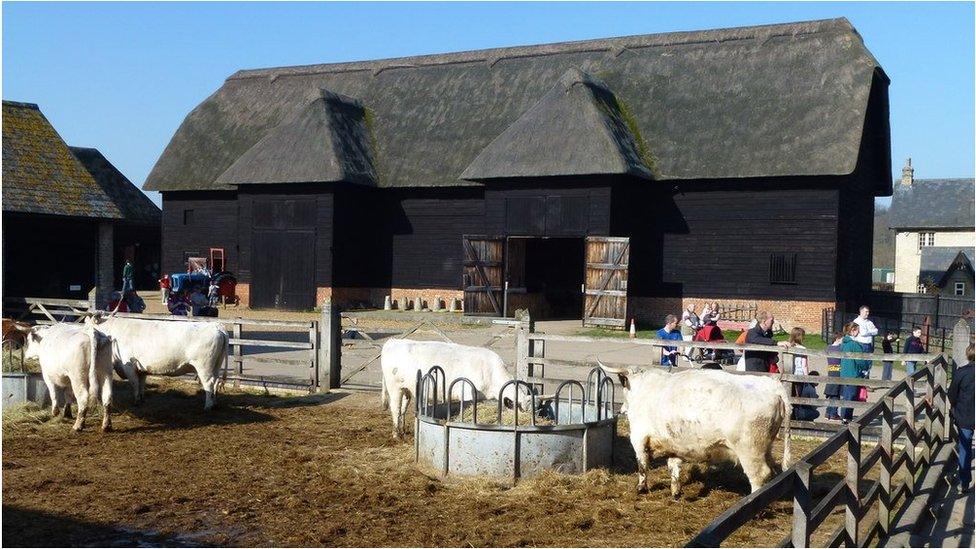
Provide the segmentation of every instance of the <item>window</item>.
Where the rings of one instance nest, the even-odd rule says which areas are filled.
[[[917,286],[917,293],[923,294],[927,293],[928,287],[928,285],[923,282],[920,281]]]
[[[193,218],[194,210],[190,209],[183,209],[183,225],[189,225],[193,223]]]
[[[919,251],[923,247],[931,246],[935,245],[935,232],[919,232],[918,235],[918,241]]]
[[[965,282],[956,282],[954,286],[954,294],[957,296],[961,296],[965,295]]]
[[[796,270],[797,254],[793,253],[774,253],[770,255],[769,266],[769,278],[770,284],[796,284]]]
[[[222,248],[210,248],[210,265],[211,269],[214,273],[223,271],[225,270],[224,249]]]

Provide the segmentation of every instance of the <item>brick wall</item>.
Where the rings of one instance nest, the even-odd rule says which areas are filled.
[[[235,288],[235,292],[239,299],[239,306],[248,307],[250,306],[250,283],[238,283]]]
[[[674,314],[680,317],[682,311],[690,304],[697,304],[696,311],[700,314],[705,304],[714,301],[718,302],[720,309],[740,303],[706,296],[688,296],[680,298],[660,298],[632,297],[628,298],[630,313],[635,316],[640,329],[660,327],[666,314]],[[774,315],[777,325],[788,331],[797,326],[802,327],[809,334],[821,333],[822,309],[836,307],[836,302],[772,300],[751,300],[750,304],[755,303],[757,312],[768,311]]]

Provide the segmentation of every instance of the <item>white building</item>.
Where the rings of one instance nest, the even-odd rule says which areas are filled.
[[[976,247],[976,222],[974,212],[975,179],[915,179],[910,158],[904,168],[900,184],[895,185],[891,207],[890,228],[896,231],[895,254],[894,291],[910,293],[925,293],[936,291],[949,295],[973,295],[972,261]],[[959,265],[971,265],[959,273]],[[953,272],[946,276],[951,266]]]

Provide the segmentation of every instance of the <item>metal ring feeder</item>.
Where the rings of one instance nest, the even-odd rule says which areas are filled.
[[[418,372],[416,386],[415,456],[418,466],[443,476],[486,477],[516,481],[548,470],[569,474],[580,474],[592,468],[610,466],[613,460],[613,441],[616,433],[617,419],[613,406],[615,391],[614,381],[598,368],[591,370],[585,383],[569,380],[561,383],[551,397],[539,398],[526,381],[512,380],[500,387],[497,397],[497,423],[484,423],[484,412],[479,419],[478,409],[490,404],[482,401],[487,396],[478,392],[474,383],[466,378],[456,378],[448,385],[444,370],[435,365],[424,375]],[[548,408],[552,424],[537,424],[536,412],[520,411],[520,402],[526,398],[519,389],[531,395],[532,410],[537,411],[539,403]],[[502,422],[505,400],[511,401],[514,417],[513,425]],[[519,424],[520,415],[530,414],[530,423],[523,425]]]

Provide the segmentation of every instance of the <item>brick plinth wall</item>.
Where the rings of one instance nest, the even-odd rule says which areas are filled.
[[[719,303],[720,308],[747,301],[745,300],[726,300],[706,296],[680,297],[628,297],[628,308],[631,315],[635,317],[641,329],[660,327],[666,314],[674,314],[679,317],[686,306],[693,303],[697,305],[696,312],[700,314],[705,304],[714,301]],[[780,325],[788,331],[797,326],[802,327],[809,334],[820,334],[823,309],[836,307],[836,302],[829,301],[748,300],[750,304],[755,303],[757,312],[768,311],[773,314],[776,320],[776,326]]]
[[[235,292],[239,300],[239,306],[246,307],[250,308],[250,287],[249,283],[238,283],[235,288]]]

